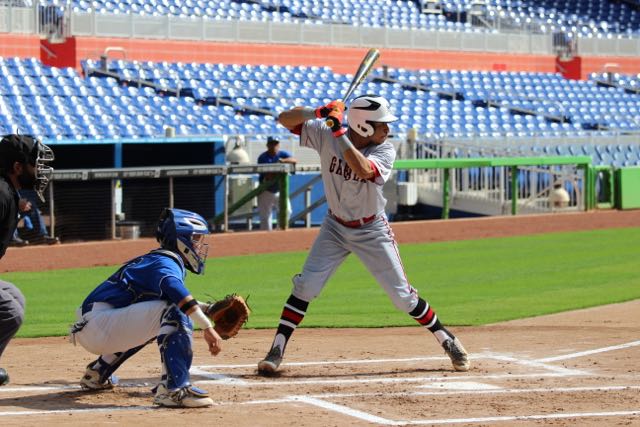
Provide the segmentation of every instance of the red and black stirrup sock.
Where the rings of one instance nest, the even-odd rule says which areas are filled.
[[[273,344],[274,346],[279,345],[283,351],[292,334],[303,319],[306,313],[309,303],[298,298],[291,294],[283,308],[278,328],[277,327],[276,337]]]
[[[435,312],[425,300],[419,297],[418,303],[414,309],[408,314],[411,316],[419,323],[433,333],[440,344],[441,344],[448,339],[455,339],[454,335],[449,332],[440,322]]]

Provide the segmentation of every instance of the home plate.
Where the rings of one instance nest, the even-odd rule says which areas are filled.
[[[489,384],[480,383],[476,382],[468,382],[461,381],[457,382],[444,382],[432,383],[418,386],[418,388],[424,388],[444,390],[494,390],[501,389],[501,387]]]

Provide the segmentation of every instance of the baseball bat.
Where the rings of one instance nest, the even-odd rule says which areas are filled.
[[[349,86],[342,99],[343,104],[345,103],[355,90],[365,79],[379,57],[380,53],[378,49],[372,47],[363,58]],[[327,119],[326,122],[327,126],[333,127],[333,119]]]

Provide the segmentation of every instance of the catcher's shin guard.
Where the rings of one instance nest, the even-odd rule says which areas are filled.
[[[190,380],[189,371],[192,361],[193,356],[192,347],[192,336],[190,331],[176,330],[174,333],[159,335],[157,339],[161,355],[161,359],[167,374],[167,389],[173,390],[190,385]]]

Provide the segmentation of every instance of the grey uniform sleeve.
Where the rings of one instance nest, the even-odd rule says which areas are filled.
[[[322,121],[318,120],[307,120],[302,126],[300,137],[300,145],[306,147],[312,148],[318,152],[320,152],[322,143],[322,135],[323,125],[326,129],[326,125]]]
[[[379,185],[383,185],[390,177],[396,154],[395,150],[392,144],[386,142],[378,146],[367,156],[369,160],[375,164],[379,175],[377,175],[374,182]]]

